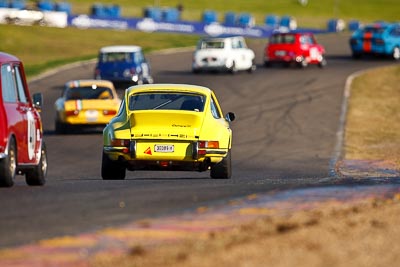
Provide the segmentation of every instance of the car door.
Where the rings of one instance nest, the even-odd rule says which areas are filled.
[[[148,65],[146,61],[142,52],[143,51],[138,51],[140,52],[135,53],[135,62],[136,66],[139,66],[141,70],[141,76],[144,77],[144,78],[149,76],[149,74],[150,70]]]
[[[6,109],[8,130],[9,134],[14,136],[17,146],[18,164],[27,162],[28,158],[27,148],[28,146],[28,135],[27,131],[28,127],[27,122],[27,112],[26,105],[19,100],[16,81],[15,76],[15,67],[10,63],[1,65],[2,89],[2,94],[5,110]]]
[[[304,55],[305,57],[309,57],[310,61],[317,61],[320,56],[320,50],[314,39],[311,35],[305,34],[306,35],[302,35],[300,38],[302,49],[304,51]]]
[[[27,86],[23,75],[22,66],[18,64],[13,66],[13,71],[17,92],[17,98],[20,111],[25,121],[24,120],[26,135],[26,143],[25,141],[26,148],[26,152],[23,153],[23,155],[28,157],[23,159],[23,162],[32,163],[36,163],[36,156],[40,147],[40,139],[38,125],[40,125],[39,121],[38,115],[34,109],[32,108],[32,104],[29,98],[29,94]]]
[[[241,70],[250,68],[252,64],[252,56],[250,51],[247,47],[243,39],[239,38],[234,38],[232,41],[232,49],[234,50],[235,56],[236,67]]]
[[[396,47],[400,48],[400,26],[394,26],[392,30],[390,31],[389,38],[386,38],[388,39],[384,41],[389,44],[390,49],[388,53],[391,53],[395,47]]]

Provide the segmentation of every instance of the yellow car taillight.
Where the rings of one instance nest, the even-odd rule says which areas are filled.
[[[130,140],[128,139],[112,139],[111,142],[111,146],[120,147],[129,147],[130,145]]]
[[[65,111],[65,115],[68,116],[78,116],[79,114],[79,110],[67,110],[69,111]]]
[[[199,144],[199,148],[219,148],[219,141],[199,141],[198,144]]]
[[[113,116],[116,115],[117,111],[116,113],[116,110],[103,110],[103,115]]]

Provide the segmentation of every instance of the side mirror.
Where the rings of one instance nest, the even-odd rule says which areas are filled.
[[[232,112],[228,112],[225,117],[226,120],[230,122],[234,121],[235,119],[235,114]]]
[[[42,93],[34,93],[32,98],[33,100],[33,106],[40,111],[41,111],[42,106],[43,102],[43,97]]]

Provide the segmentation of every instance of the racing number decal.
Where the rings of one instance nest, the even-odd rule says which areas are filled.
[[[28,132],[28,154],[29,160],[32,160],[35,154],[36,135],[36,129],[35,120],[33,115],[31,111],[28,111],[27,114]]]

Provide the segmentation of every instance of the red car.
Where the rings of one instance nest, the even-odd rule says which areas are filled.
[[[295,64],[300,67],[305,67],[311,64],[316,64],[320,67],[324,67],[327,63],[325,56],[325,50],[323,46],[317,43],[312,33],[300,33],[276,33],[271,36],[268,44],[265,48],[264,59],[265,66],[267,67],[274,63],[283,63],[286,65]]]
[[[19,59],[14,56],[0,52],[0,66],[1,70],[0,77],[0,186],[5,187],[11,187],[14,183],[16,174],[24,175],[28,185],[44,185],[47,171],[47,161],[46,148],[43,139],[43,135],[41,118],[39,112],[42,102],[42,96],[40,93],[34,94],[32,100],[27,84],[24,71],[23,64]]]

